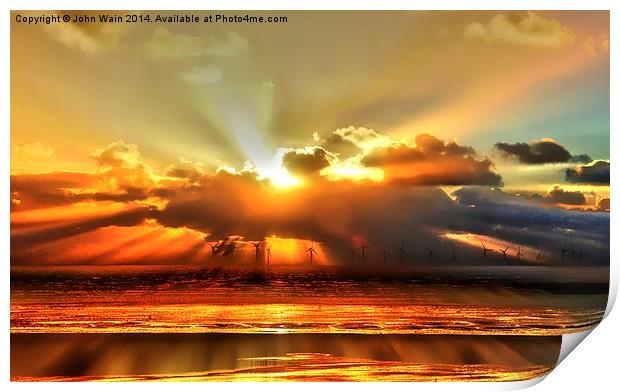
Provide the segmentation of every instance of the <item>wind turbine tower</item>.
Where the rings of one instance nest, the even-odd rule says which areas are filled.
[[[318,254],[313,247],[313,241],[310,247],[305,251],[309,253],[309,257],[310,265],[312,265],[313,261],[313,254]]]

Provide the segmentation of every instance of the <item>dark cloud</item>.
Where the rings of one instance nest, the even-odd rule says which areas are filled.
[[[306,176],[316,174],[331,164],[329,158],[331,154],[321,147],[308,147],[304,149],[300,149],[288,150],[283,156],[282,162],[284,167],[294,175],[299,175]]]
[[[271,235],[287,238],[311,239],[327,246],[337,255],[348,261],[347,253],[355,237],[363,238],[370,243],[396,247],[404,233],[416,232],[419,239],[429,240],[435,235],[427,231],[434,218],[448,211],[454,204],[442,190],[427,187],[407,188],[403,187],[341,181],[335,182],[319,179],[301,193],[287,192],[278,192],[266,181],[262,181],[248,175],[238,175],[221,172],[191,193],[178,193],[159,214],[157,219],[166,226],[191,228],[210,233],[215,239],[237,234],[250,239],[261,239]]]
[[[586,165],[582,165],[578,166],[574,169],[566,169],[566,182],[589,184],[610,184],[610,162],[604,161],[596,161]]]
[[[609,217],[599,213],[548,208],[539,202],[485,187],[467,187],[456,192],[457,201],[451,200],[442,190],[431,187],[406,187],[326,181],[300,195],[274,192],[267,182],[250,177],[221,173],[190,194],[177,194],[159,214],[157,219],[164,225],[175,227],[188,227],[210,233],[217,239],[236,233],[250,239],[261,239],[274,234],[279,237],[311,239],[321,243],[341,260],[349,260],[348,251],[354,243],[361,241],[373,245],[378,255],[382,247],[395,248],[405,239],[411,258],[426,259],[425,247],[437,245],[439,253],[449,246],[436,236],[439,232],[465,232],[491,236],[501,240],[535,246],[549,246],[554,253],[557,244],[583,242],[590,255],[601,256],[590,260],[604,263],[609,241]],[[473,249],[471,255],[478,255],[477,249]]]
[[[567,191],[558,186],[554,186],[548,193],[545,197],[546,201],[558,204],[577,205],[583,205],[587,202],[583,193],[578,191]]]
[[[61,172],[53,172],[51,173],[10,175],[10,179],[12,204],[11,202],[11,209],[26,209],[39,208],[58,205],[66,205],[77,201],[75,197],[75,190],[93,187],[97,179],[94,175],[87,173]]]
[[[592,159],[589,155],[585,154],[578,154],[580,155],[575,155],[570,158],[569,162],[574,163],[588,163],[592,161]]]
[[[354,143],[350,140],[345,139],[343,135],[336,133],[332,133],[325,139],[321,141],[321,145],[327,150],[337,154],[343,158],[349,157],[355,155],[362,150]]]
[[[184,158],[180,158],[178,163],[168,166],[165,170],[165,175],[171,177],[186,179],[192,182],[198,181],[206,174],[206,170],[204,166],[201,162],[195,162],[188,160]]]
[[[379,141],[386,141],[390,139],[387,136],[379,133],[372,129],[361,127],[350,126],[346,128],[340,128],[334,131],[324,139],[319,139],[318,134],[315,134],[315,139],[319,141],[321,145],[327,150],[338,155],[341,158],[348,158],[362,152],[365,146],[374,145]]]
[[[41,230],[11,235],[11,250],[13,259],[23,259],[32,247],[47,242],[72,237],[77,235],[95,230],[102,227],[113,226],[134,226],[139,224],[145,219],[154,218],[156,211],[153,207],[138,207],[129,210],[100,217],[70,222],[50,228],[44,228]]]
[[[501,176],[493,171],[494,164],[486,157],[480,157],[473,148],[459,145],[455,142],[445,142],[431,135],[424,134],[416,136],[414,147],[403,143],[393,144],[387,147],[374,149],[362,158],[361,163],[367,166],[378,167],[384,170],[388,181],[395,183],[410,185],[484,185],[497,186],[502,184]]]
[[[449,243],[438,237],[439,233],[451,232],[474,233],[525,245],[547,244],[553,248],[557,244],[579,240],[593,262],[605,263],[609,237],[609,214],[567,211],[556,208],[544,208],[541,203],[483,187],[466,187],[456,192],[454,201],[441,190],[433,187],[411,187],[342,181],[333,182],[318,178],[301,192],[281,192],[271,186],[268,179],[261,180],[250,170],[234,174],[224,170],[214,175],[206,175],[192,186],[171,189],[167,196],[168,203],[160,208],[139,207],[110,215],[57,225],[53,228],[40,227],[34,232],[21,230],[11,235],[12,261],[30,262],[35,259],[31,250],[37,245],[70,237],[109,226],[129,226],[141,224],[145,219],[153,219],[166,227],[195,229],[218,239],[238,234],[251,241],[274,235],[285,238],[297,238],[317,241],[339,262],[350,261],[349,250],[361,241],[373,246],[367,255],[369,259],[378,260],[384,246],[393,251],[405,240],[409,260],[426,260],[425,247],[434,246],[441,261],[448,262]],[[479,249],[456,244],[462,263],[476,263],[479,259]]]
[[[574,156],[564,147],[552,139],[544,139],[528,143],[516,143],[512,144],[499,142],[495,144],[495,148],[499,151],[506,157],[515,159],[522,163],[529,164],[561,163],[566,162],[588,162],[592,159],[584,154]]]
[[[523,244],[547,249],[557,255],[559,245],[570,245],[582,247],[588,255],[587,262],[602,265],[609,264],[609,240],[610,220],[608,215],[597,212],[544,207],[538,200],[533,200],[509,194],[500,190],[481,187],[465,187],[454,193],[457,203],[471,207],[465,212],[461,212],[452,217],[455,227],[464,227],[469,231]]]
[[[373,246],[368,256],[378,258],[383,247],[394,250],[404,240],[411,260],[426,260],[425,246],[437,246],[438,255],[450,248],[448,243],[437,235],[448,232],[475,233],[525,245],[569,243],[582,240],[592,262],[607,263],[609,236],[609,215],[598,212],[566,211],[556,208],[544,208],[543,203],[484,187],[466,187],[455,193],[456,202],[440,189],[427,186],[401,186],[398,180],[407,181],[414,175],[417,184],[499,182],[499,176],[491,171],[492,164],[488,159],[479,157],[472,148],[442,141],[428,134],[417,137],[415,147],[400,144],[389,147],[398,150],[375,157],[389,179],[381,183],[346,181],[331,181],[319,176],[309,178],[303,189],[282,190],[273,187],[268,178],[262,178],[252,167],[236,172],[221,170],[215,173],[193,173],[193,181],[172,181],[156,176],[148,181],[129,181],[118,176],[149,173],[150,169],[141,164],[133,148],[114,146],[97,155],[102,160],[100,169],[92,175],[49,174],[45,178],[12,176],[12,196],[23,196],[25,208],[33,208],[27,197],[52,194],[68,203],[83,200],[112,200],[130,203],[126,211],[79,221],[59,221],[53,226],[11,227],[11,253],[27,261],[35,245],[75,236],[109,226],[133,226],[150,219],[166,227],[194,229],[218,239],[238,234],[249,240],[259,240],[271,235],[317,241],[338,261],[349,261],[349,249],[362,241]],[[291,154],[286,163],[307,173],[319,170],[330,157],[326,149],[313,147],[304,154]],[[463,245],[460,255],[465,262],[475,263],[479,258],[479,249]],[[140,205],[135,199],[144,200],[153,195],[165,200],[157,208]],[[99,182],[107,179],[117,186],[109,190],[92,191]],[[402,177],[394,177],[394,168],[406,168]],[[483,175],[495,176],[493,181],[480,181]]]

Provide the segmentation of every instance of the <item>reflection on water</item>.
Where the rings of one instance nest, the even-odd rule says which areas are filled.
[[[15,333],[34,332],[44,333],[65,332],[146,332],[301,333],[374,333],[447,334],[556,335],[591,328],[602,319],[606,302],[607,284],[532,283],[503,281],[499,283],[483,278],[459,280],[454,275],[449,279],[430,281],[414,276],[385,277],[281,271],[235,271],[190,269],[174,270],[148,268],[113,271],[100,269],[78,271],[57,269],[13,270],[11,278],[11,331]]]
[[[297,271],[282,269],[231,270],[170,267],[75,267],[67,268],[11,268],[11,376],[13,380],[92,380],[125,381],[129,380],[214,381],[358,380],[413,381],[450,380],[518,380],[539,376],[551,370],[559,354],[561,334],[593,328],[602,318],[607,300],[607,270],[563,269],[472,269],[399,273],[389,276],[370,273],[350,273],[334,270]]]
[[[573,332],[592,327],[600,321],[604,310],[590,309],[580,309],[568,310],[544,307],[499,308],[495,306],[466,306],[462,305],[420,306],[272,304],[248,305],[149,305],[129,306],[120,304],[108,305],[92,305],[88,307],[61,304],[53,305],[12,305],[11,328],[13,332],[182,332],[203,333],[212,332],[235,333],[356,333],[365,334],[388,333],[449,334],[554,335]]]
[[[526,379],[539,376],[551,370],[558,357],[562,337],[529,337],[377,335],[267,334],[56,334],[11,334],[11,379],[18,381],[44,380],[73,381],[99,380],[106,381],[393,381],[505,381]]]

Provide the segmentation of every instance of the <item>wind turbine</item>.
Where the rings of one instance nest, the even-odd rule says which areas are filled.
[[[401,243],[401,247],[397,249],[397,252],[399,252],[400,259],[400,263],[403,264],[404,260],[404,256],[406,253],[405,247],[404,249],[405,244],[404,239]]]
[[[450,245],[451,251],[452,261],[456,261],[456,250],[455,252],[454,247],[451,243]]]
[[[517,262],[520,262],[521,258],[522,255],[523,257],[522,251],[521,253],[521,248],[519,245],[518,250],[518,251],[516,255]]]
[[[389,251],[385,248],[383,248],[383,265],[385,266],[387,262],[387,257],[389,253]]]
[[[220,246],[224,248],[222,255],[225,256],[230,256],[231,261],[233,259],[233,255],[236,249],[236,242],[238,238],[239,237],[235,238],[225,237],[227,238],[223,241],[228,241],[230,238],[230,242],[226,243],[222,242]],[[218,250],[215,252],[219,252],[219,248]]]
[[[356,261],[355,260],[356,253],[354,248],[351,248],[350,252],[351,258],[351,262],[352,264]]]
[[[426,249],[428,253],[429,260],[430,262],[433,258],[433,254],[434,248],[426,248]]]
[[[485,244],[482,241],[481,243],[483,248],[483,256],[486,260],[487,254],[489,252],[493,250],[489,248],[486,248]]]
[[[208,242],[209,247],[210,245],[211,251],[211,256],[214,256],[215,252],[218,248],[218,242],[215,243],[215,245],[210,242]]]
[[[228,245],[226,252],[230,255],[230,261],[232,262],[234,259],[234,254],[238,251],[234,242],[232,242],[232,243]]]
[[[361,261],[363,265],[365,262],[365,249],[371,246],[365,245],[361,245],[360,247],[362,252],[361,253]]]
[[[313,247],[313,241],[310,247],[305,251],[309,253],[310,266],[311,265],[312,265],[313,258],[313,254],[318,254]]]
[[[271,254],[271,249],[273,245],[274,244],[269,244],[269,247],[267,249],[267,264],[271,263],[270,262]]]
[[[568,248],[565,248],[560,245],[559,247],[561,251],[562,255],[562,264],[566,263],[565,262],[565,258],[566,254],[569,250]]]
[[[508,251],[510,247],[508,246],[504,249],[498,249],[498,251],[502,253],[503,260],[504,259],[506,259],[507,255],[507,251]]]
[[[252,244],[255,248],[255,257],[257,261],[258,259],[260,254],[260,250],[259,248],[263,240],[261,240],[257,242],[252,242]]]

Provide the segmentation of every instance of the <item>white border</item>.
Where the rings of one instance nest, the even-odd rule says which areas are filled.
[[[406,1],[388,0],[376,1],[366,0],[348,1],[326,0],[304,1],[264,0],[260,2],[248,0],[211,1],[207,2],[184,0],[167,1],[161,0],[129,3],[118,0],[94,0],[86,2],[78,0],[45,1],[41,0],[4,0],[0,6],[4,12],[0,22],[0,37],[4,54],[0,62],[2,68],[0,118],[4,126],[0,135],[3,152],[0,156],[2,175],[0,182],[5,202],[1,208],[0,239],[0,249],[4,255],[0,264],[2,278],[4,314],[2,318],[2,354],[0,364],[4,374],[3,381],[9,382],[9,285],[9,199],[10,93],[10,63],[9,56],[10,34],[9,9],[20,9],[197,9],[228,10],[233,9],[256,10],[264,9],[283,10],[317,9],[332,10],[344,9],[387,10],[402,10],[406,9],[433,10],[489,9],[494,10],[516,9],[543,10],[551,9],[574,10],[611,10],[611,104],[617,101],[618,76],[618,53],[617,35],[620,22],[617,12],[619,3],[615,1],[592,0],[588,1],[567,0],[560,2],[552,0],[472,0],[465,2],[456,0],[436,1]],[[536,389],[554,391],[564,388],[593,388],[616,384],[618,340],[615,331],[619,329],[620,324],[617,310],[604,320],[587,338],[588,344],[577,346],[577,352],[561,363]],[[421,384],[396,383],[379,386],[373,383],[360,383],[353,387],[359,391],[374,390],[378,387],[404,391],[413,388],[436,390],[452,390],[456,387],[460,390],[499,390],[521,388],[538,383],[541,379],[526,382],[512,383],[455,383]],[[610,312],[616,299],[618,284],[618,249],[613,240],[619,238],[616,222],[618,204],[612,197],[611,230],[611,277],[610,298],[606,315]],[[289,389],[291,385],[259,383],[250,386],[242,384],[209,384],[208,388],[218,390],[282,390]],[[21,384],[13,383],[8,386],[15,389],[44,388],[54,391],[82,389],[82,384]],[[316,386],[312,383],[299,383],[294,386],[295,390],[314,391],[317,387],[331,389],[341,388],[340,384],[327,383]],[[147,387],[150,391],[164,389],[164,384],[144,384],[113,385],[121,390]],[[175,384],[175,388],[203,390],[206,386],[199,384]],[[611,131],[611,155],[615,156],[619,138]],[[112,384],[89,384],[88,389],[108,389]],[[617,122],[612,110],[610,129],[617,130]],[[618,182],[618,175],[614,169],[612,173],[612,190]]]

